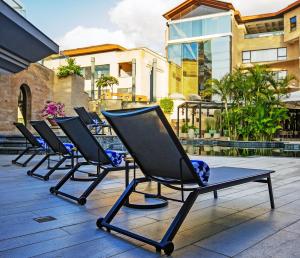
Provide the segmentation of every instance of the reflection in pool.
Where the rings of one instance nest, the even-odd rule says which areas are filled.
[[[271,148],[245,148],[227,147],[215,145],[204,145],[198,144],[200,145],[183,145],[188,154],[193,155],[219,156],[232,156],[237,157],[260,156],[265,156],[288,157],[300,157],[300,151],[297,151],[293,150],[293,151],[281,149],[279,148],[275,149]]]

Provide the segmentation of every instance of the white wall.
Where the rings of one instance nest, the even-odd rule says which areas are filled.
[[[150,97],[150,70],[154,59],[157,59],[157,81],[156,95],[157,99],[163,98],[168,96],[168,64],[165,58],[154,52],[146,48],[141,48],[137,49],[133,49],[122,51],[117,51],[79,56],[73,57],[76,59],[76,63],[82,67],[91,66],[91,57],[95,57],[95,65],[101,65],[110,64],[110,75],[118,78],[119,82],[118,88],[132,88],[132,77],[119,77],[119,63],[130,62],[134,59],[136,59],[136,95],[142,95]],[[50,69],[57,70],[58,66],[66,64],[66,59],[60,59],[44,60],[44,65]],[[85,80],[85,90],[90,92],[91,86],[91,80]],[[117,92],[117,86],[113,91]]]

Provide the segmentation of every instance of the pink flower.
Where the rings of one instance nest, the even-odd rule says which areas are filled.
[[[57,103],[53,101],[47,101],[44,108],[43,108],[42,112],[42,116],[44,117],[51,118],[60,117],[64,117],[65,115],[64,108],[64,104],[60,103]]]

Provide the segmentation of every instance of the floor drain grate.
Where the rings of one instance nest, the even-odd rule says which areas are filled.
[[[40,217],[32,219],[39,223],[42,223],[49,222],[57,219],[51,216],[46,216],[44,217]]]

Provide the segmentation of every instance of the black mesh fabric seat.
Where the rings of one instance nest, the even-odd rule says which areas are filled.
[[[211,169],[208,182],[203,182],[196,172],[189,158],[164,115],[159,106],[158,106],[126,111],[124,110],[106,112],[102,112],[105,117],[121,140],[145,176],[144,178],[134,179],[129,185],[105,217],[98,219],[97,224],[99,228],[106,228],[128,236],[154,246],[158,251],[163,250],[168,255],[172,253],[174,248],[172,241],[188,213],[199,195],[210,192],[214,192],[217,199],[217,190],[249,182],[254,182],[267,183],[270,197],[271,208],[274,208],[274,202],[271,181],[271,173],[275,171],[268,170],[222,167]],[[134,190],[135,186],[150,179],[156,181],[167,187],[180,191],[182,197],[179,201],[183,204],[164,236],[159,242],[134,233],[111,224],[112,220],[129,197]],[[184,198],[184,192],[189,192],[187,198]],[[165,197],[166,199],[173,200],[173,199]]]
[[[64,143],[60,140],[48,125],[45,121],[31,121],[31,124],[48,146],[52,152],[47,153],[44,158],[31,169],[26,173],[30,176],[34,176],[38,178],[44,179],[46,182],[49,178],[55,171],[60,168],[60,167],[66,160],[71,159],[71,167],[75,166],[74,165],[74,158],[76,158],[79,156],[76,156],[71,148],[66,147]],[[44,175],[39,174],[35,172],[43,163],[52,156],[57,156],[61,157],[53,167],[49,169],[49,171]],[[67,169],[68,167],[64,168]]]
[[[45,152],[45,149],[41,142],[26,128],[24,124],[20,123],[14,123],[14,124],[16,127],[21,133],[25,138],[27,143],[28,143],[32,146],[27,146],[26,149],[21,152],[12,162],[14,164],[20,165],[24,167],[38,154],[42,152]],[[29,152],[33,152],[25,161],[21,162],[17,161],[24,155]]]
[[[117,166],[113,163],[106,152],[102,147],[94,136],[79,117],[72,118],[63,120],[57,122],[60,127],[76,147],[86,161],[82,162],[78,162],[61,180],[56,186],[50,188],[50,192],[59,195],[69,198],[76,201],[81,205],[83,205],[86,203],[86,199],[97,186],[105,177],[109,172],[114,171],[125,170],[124,164]],[[80,197],[76,197],[66,193],[59,190],[67,181],[73,177],[76,171],[83,165],[93,165],[97,167],[97,173],[93,174],[94,178],[92,183]]]
[[[95,132],[92,134],[100,134],[100,131],[102,131],[101,135],[102,133],[103,135],[103,130],[104,128],[102,124],[104,124],[103,123],[99,116],[96,113],[97,117],[95,118],[93,118],[89,112],[83,107],[76,107],[78,108],[74,108],[75,112],[77,113],[79,117],[86,126],[93,132]],[[100,123],[97,121],[101,121],[101,123]],[[95,116],[94,114],[93,116]]]

